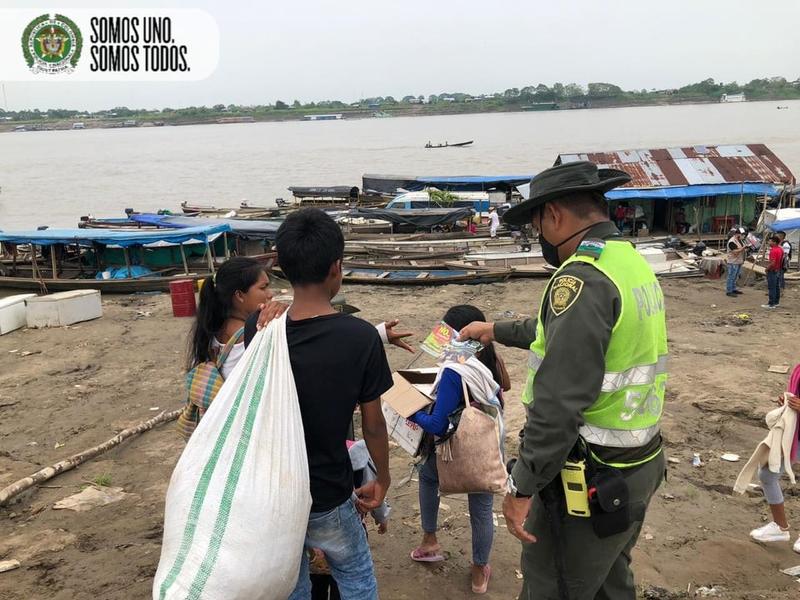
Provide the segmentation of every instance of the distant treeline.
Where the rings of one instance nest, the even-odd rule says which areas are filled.
[[[725,94],[745,94],[747,100],[771,100],[800,99],[800,79],[790,81],[781,76],[764,79],[755,79],[746,84],[717,82],[711,78],[675,89],[625,90],[615,84],[600,82],[590,83],[586,86],[574,83],[546,85],[541,84],[509,89],[491,94],[474,95],[462,92],[451,92],[425,96],[408,95],[398,100],[391,96],[366,98],[350,103],[334,100],[303,103],[296,99],[291,103],[278,100],[272,104],[245,106],[235,104],[177,108],[166,107],[159,110],[135,109],[120,107],[94,112],[63,109],[8,111],[0,110],[0,118],[7,122],[24,122],[91,119],[110,120],[137,119],[143,121],[179,122],[184,121],[206,121],[229,116],[251,116],[256,120],[295,118],[307,114],[326,112],[353,113],[360,116],[367,116],[378,111],[394,114],[415,114],[461,112],[485,112],[536,109],[548,104],[560,109],[653,104],[716,102]]]

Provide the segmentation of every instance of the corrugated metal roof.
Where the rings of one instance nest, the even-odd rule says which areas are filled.
[[[560,154],[555,164],[586,160],[596,163],[599,167],[623,170],[631,175],[633,181],[625,187],[645,188],[672,186],[736,183],[747,182],[781,184],[795,182],[794,176],[785,164],[763,144],[698,146],[672,148]]]

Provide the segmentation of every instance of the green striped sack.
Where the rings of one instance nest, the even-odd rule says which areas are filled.
[[[172,474],[166,497],[163,546],[153,588],[153,600],[284,600],[296,585],[311,504],[307,458],[297,393],[289,359],[285,314],[258,333],[206,412],[186,446]]]

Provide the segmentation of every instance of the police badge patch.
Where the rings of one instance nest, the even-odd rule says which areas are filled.
[[[549,297],[549,305],[553,313],[558,316],[567,311],[574,303],[581,293],[584,283],[581,279],[573,276],[563,275],[556,278],[551,287]]]

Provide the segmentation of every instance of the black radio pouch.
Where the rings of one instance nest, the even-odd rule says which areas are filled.
[[[620,470],[608,467],[601,467],[595,471],[594,475],[589,484],[591,519],[593,529],[598,538],[605,538],[625,531],[631,526],[631,509],[629,501],[629,491],[627,483]]]

